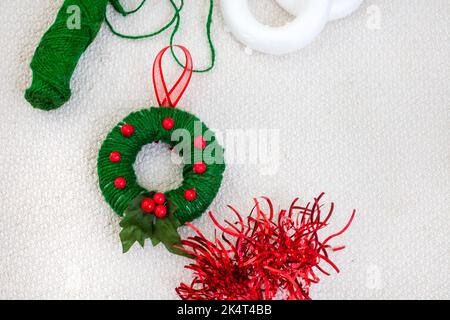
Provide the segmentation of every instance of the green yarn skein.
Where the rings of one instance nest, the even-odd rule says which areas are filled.
[[[33,78],[31,86],[26,90],[25,98],[33,107],[44,110],[50,110],[58,108],[68,101],[71,95],[70,85],[70,81],[76,67],[81,56],[94,40],[101,26],[105,19],[106,7],[109,0],[65,0],[57,15],[56,19],[54,23],[45,34],[36,50],[31,63],[31,68],[33,72]],[[79,26],[70,26],[69,21],[72,16],[79,13]]]

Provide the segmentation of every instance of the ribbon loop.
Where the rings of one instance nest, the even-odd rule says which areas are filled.
[[[182,74],[174,85],[169,91],[163,75],[162,66],[162,59],[164,55],[171,46],[166,47],[159,52],[154,62],[153,69],[153,82],[155,93],[159,106],[166,107],[171,107],[175,108],[187,88],[192,76],[193,68],[193,64],[191,55],[188,49],[180,45],[174,45],[174,47],[180,48],[184,53],[186,62]]]

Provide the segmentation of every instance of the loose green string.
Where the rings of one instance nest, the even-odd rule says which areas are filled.
[[[171,20],[159,30],[148,34],[140,35],[129,35],[118,32],[106,17],[106,23],[113,34],[122,38],[135,40],[153,37],[160,34],[171,27],[175,22],[175,25],[170,37],[171,53],[174,59],[180,67],[184,67],[184,65],[177,56],[174,50],[174,39],[180,27],[181,21],[180,13],[184,6],[184,0],[180,0],[180,4],[179,8],[173,0],[169,0],[174,10],[174,14]],[[214,0],[209,0],[210,3],[206,25],[206,34],[211,56],[211,61],[209,66],[204,69],[194,69],[193,72],[202,73],[207,72],[214,68],[215,62],[215,50],[212,39],[211,33],[211,29],[213,18],[214,4]],[[110,0],[115,9],[124,16],[137,12],[144,6],[146,0],[143,0],[139,6],[135,9],[130,11],[125,11],[118,0]]]
[[[211,57],[211,61],[210,66],[202,70],[198,69],[194,69],[193,72],[200,73],[207,72],[214,68],[215,62],[215,50],[212,39],[211,34],[211,30],[213,15],[214,4],[213,0],[209,0],[210,2],[209,10],[206,25],[206,31],[208,43],[210,49]],[[178,15],[177,22],[173,31],[170,38],[171,52],[172,56],[179,65],[184,68],[184,64],[182,64],[176,55],[174,51],[174,46],[173,44],[175,36],[179,28],[180,23],[180,19]]]
[[[128,11],[124,10],[124,9],[120,3],[119,0],[110,0],[111,3],[116,10],[124,16],[130,15],[135,13],[141,9],[146,2],[148,0],[142,0],[141,4],[135,9],[130,11]]]
[[[142,35],[129,35],[121,33],[115,30],[115,29],[107,18],[105,20],[110,30],[113,34],[122,38],[135,40],[149,38],[157,35],[163,32],[169,28],[179,17],[179,13],[183,7],[184,3],[184,0],[181,0],[181,4],[179,8],[173,0],[169,0],[174,9],[174,15],[171,20],[167,24],[157,31],[148,34]],[[118,4],[120,9],[118,9],[113,5],[120,14],[127,15],[136,12],[142,7],[146,0],[144,0],[138,8],[132,11],[128,12],[124,11],[122,7]]]

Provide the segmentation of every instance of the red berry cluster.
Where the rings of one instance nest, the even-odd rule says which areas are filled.
[[[146,198],[142,200],[141,205],[141,209],[146,213],[151,214],[149,213],[154,213],[156,217],[160,218],[164,218],[167,214],[167,208],[165,204],[166,200],[165,194],[161,193],[155,193],[152,200],[152,198]]]

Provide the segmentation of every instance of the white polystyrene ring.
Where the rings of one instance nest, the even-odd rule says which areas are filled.
[[[329,20],[335,20],[343,18],[351,14],[362,4],[363,0],[330,0],[330,13]],[[290,13],[295,16],[299,10],[303,5],[304,0],[276,0],[279,5],[284,9]]]
[[[284,26],[280,27],[273,27],[264,25],[256,20],[254,16],[251,12],[248,5],[248,0],[221,0],[221,7],[224,20],[235,37],[250,48],[262,52],[272,54],[283,54],[291,52],[304,47],[310,43],[323,29],[329,17],[329,0],[301,0],[302,5],[298,7],[295,13],[296,18],[291,22]]]

